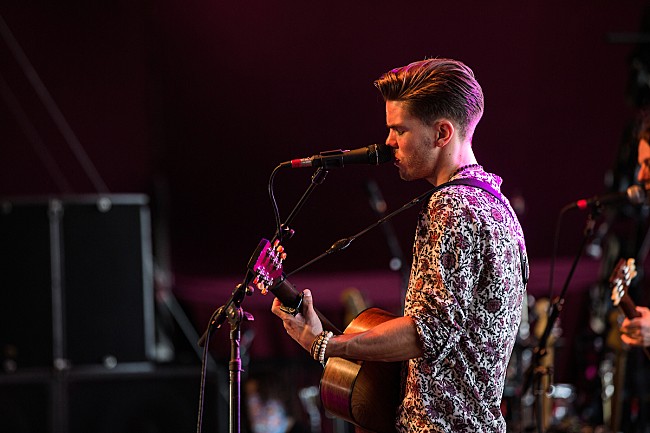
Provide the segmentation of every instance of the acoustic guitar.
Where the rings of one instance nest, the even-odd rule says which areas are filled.
[[[395,433],[394,424],[400,399],[400,362],[378,362],[347,360],[342,358],[333,357],[328,359],[320,383],[320,392],[322,404],[328,412],[357,426],[357,431],[365,431],[381,433]],[[282,302],[284,311],[294,314],[302,310],[302,294],[284,278],[282,264],[287,255],[284,249],[277,241],[272,244],[263,238],[249,261],[248,268],[255,276],[251,284],[265,294],[270,291]],[[356,333],[365,331],[397,316],[377,308],[370,308],[360,313],[346,328],[344,333]],[[316,312],[325,329],[341,335],[341,332],[317,310]]]

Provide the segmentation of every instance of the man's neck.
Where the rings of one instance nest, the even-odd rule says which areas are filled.
[[[466,142],[446,150],[451,152],[440,154],[439,168],[436,174],[427,180],[435,186],[447,182],[456,171],[461,168],[468,165],[477,164],[477,162],[470,143]]]

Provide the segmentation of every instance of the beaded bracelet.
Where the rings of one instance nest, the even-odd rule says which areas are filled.
[[[313,342],[312,343],[310,350],[310,354],[313,359],[317,359],[318,354],[320,350],[320,345],[322,333],[315,337],[315,338]]]
[[[332,331],[328,331],[323,337],[320,346],[318,361],[325,367],[325,354],[327,345],[330,339],[333,335]]]
[[[325,363],[325,357],[324,357],[327,344],[329,340],[334,334],[330,331],[322,331],[314,340],[310,348],[310,354],[314,360],[319,361],[324,367]]]

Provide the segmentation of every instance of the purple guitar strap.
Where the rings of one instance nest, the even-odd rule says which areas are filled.
[[[489,193],[502,203],[502,204],[509,212],[514,220],[517,219],[510,206],[505,202],[500,193],[495,190],[492,186],[485,182],[472,178],[460,178],[444,183],[434,190],[436,191],[445,187],[455,185],[464,185],[479,188]],[[527,261],[527,257],[524,251],[523,245],[519,242],[520,258],[522,277],[524,285],[527,284],[529,277],[529,266]]]

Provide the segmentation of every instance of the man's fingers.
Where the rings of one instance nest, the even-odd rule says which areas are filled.
[[[287,315],[288,317],[288,314],[283,311],[281,307],[283,306],[279,299],[275,298],[273,302],[271,310],[275,315],[284,320]]]
[[[310,290],[306,288],[303,292],[303,306],[308,308],[312,308],[313,304],[313,298]]]

